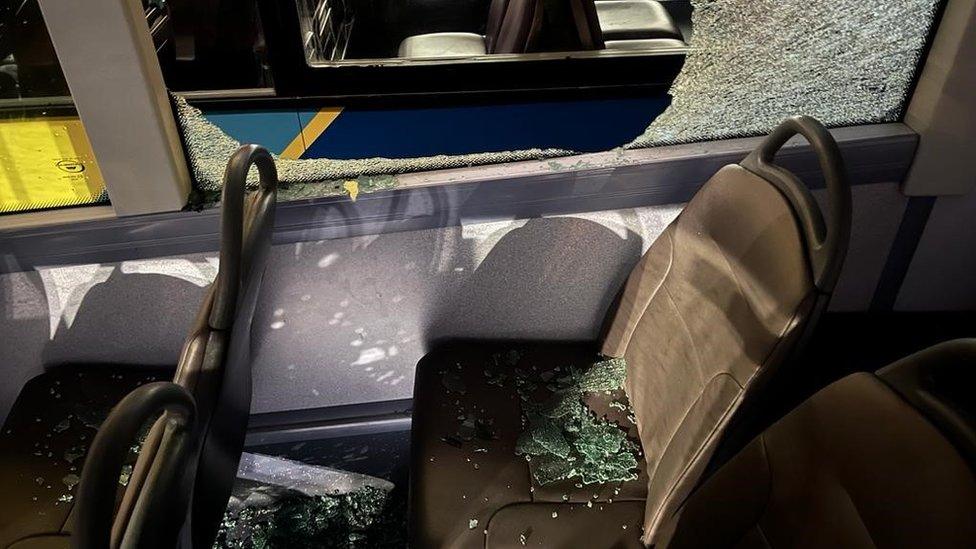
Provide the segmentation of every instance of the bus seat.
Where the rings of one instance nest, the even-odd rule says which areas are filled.
[[[852,374],[824,388],[758,436],[699,487],[662,528],[661,547],[907,547],[952,548],[971,547],[976,540],[976,401],[971,395],[976,379],[976,339],[949,341],[912,355],[876,372]]]
[[[661,2],[654,0],[595,0],[595,7],[604,40],[683,39],[682,34]]]
[[[175,371],[132,367],[83,365],[58,367],[28,382],[15,403],[0,434],[0,481],[6,488],[7,499],[0,517],[0,547],[67,547],[74,537],[83,537],[80,547],[118,547],[123,537],[130,547],[174,546],[188,512],[193,513],[192,532],[185,532],[200,547],[212,543],[235,477],[250,409],[251,383],[249,350],[251,325],[269,248],[276,193],[276,175],[270,155],[259,146],[242,146],[228,164],[222,198],[220,264],[216,282],[211,286],[188,338]],[[185,433],[167,416],[152,424],[139,451],[138,432],[113,432],[112,424],[133,428],[131,415],[147,402],[125,396],[132,391],[143,395],[175,394],[159,385],[169,385],[195,403],[194,428]],[[259,168],[261,187],[244,203],[244,181],[252,162]],[[131,452],[134,463],[115,518],[121,468]],[[163,486],[159,471],[172,466],[175,460],[186,460],[179,469],[183,478]],[[166,513],[156,512],[161,493],[169,500]],[[160,401],[156,416],[173,402]],[[165,535],[146,539],[154,530]],[[173,383],[158,383],[168,377]]]
[[[485,36],[472,33],[448,32],[429,33],[407,37],[401,43],[398,50],[398,56],[402,58],[441,58],[474,56],[488,54],[521,53],[528,51],[531,41],[533,28],[539,24],[542,10],[541,0],[492,0],[489,9]]]
[[[484,36],[472,33],[456,32],[441,32],[412,36],[408,37],[401,42],[398,52],[398,57],[415,59],[426,58],[439,58],[468,57],[484,55],[488,53]]]
[[[726,166],[705,183],[634,268],[609,319],[603,340],[586,344],[542,343],[522,344],[507,362],[498,344],[461,341],[433,351],[420,362],[415,385],[410,507],[411,538],[417,547],[473,547],[506,547],[514,543],[501,534],[515,528],[510,505],[543,507],[530,516],[552,516],[545,528],[571,529],[590,547],[617,547],[615,539],[593,539],[587,533],[607,530],[590,523],[607,521],[626,533],[630,544],[653,544],[662,518],[669,515],[697,483],[721,439],[755,428],[749,421],[755,401],[780,365],[789,361],[828,303],[847,249],[851,219],[851,197],[838,148],[827,130],[810,117],[795,117],[783,122],[742,164]],[[488,378],[484,368],[499,369],[534,384],[551,369],[595,364],[608,356],[626,360],[626,382],[622,385],[637,425],[615,418],[594,393],[585,398],[590,411],[616,424],[638,442],[638,478],[629,482],[587,486],[575,478],[541,486],[531,461],[515,454],[524,418],[518,390]],[[806,137],[818,154],[829,194],[829,217],[826,223],[810,192],[793,174],[773,164],[776,152],[791,137],[799,133]],[[522,533],[543,531],[533,523]],[[460,429],[468,431],[469,440],[454,434]],[[635,523],[634,505],[643,511]],[[587,523],[575,518],[587,512]],[[534,536],[533,544],[548,543]]]
[[[531,343],[457,341],[440,346],[422,359],[417,368],[412,428],[410,518],[412,546],[420,548],[455,548],[481,546],[486,530],[490,532],[499,522],[495,511],[517,504],[531,505],[546,502],[546,514],[588,503],[605,506],[614,502],[639,502],[641,508],[635,528],[640,525],[647,484],[643,460],[638,463],[639,472],[637,480],[577,486],[575,479],[542,485],[534,481],[530,471],[533,464],[516,455],[516,445],[523,426],[517,395],[509,388],[495,385],[484,374],[485,366],[503,360],[509,372],[519,371],[535,383],[562,372],[570,365],[583,369],[602,360],[594,343]],[[587,404],[630,429],[630,437],[636,441],[636,428],[626,417],[608,406],[614,395],[600,395]],[[454,387],[445,391],[445,375],[452,376]],[[518,539],[517,534],[507,541]]]
[[[277,188],[277,173],[269,151],[255,145],[244,145],[231,158],[225,171],[222,198],[220,263],[217,278],[184,347],[173,383],[189,394],[196,412],[192,425],[177,424],[166,414],[154,424],[143,444],[118,511],[104,506],[112,475],[101,469],[84,469],[79,487],[77,529],[79,543],[94,547],[123,544],[142,547],[171,547],[180,537],[192,540],[193,547],[212,547],[234,483],[250,413],[251,395],[251,328],[271,243]],[[131,404],[133,416],[143,403],[126,399],[115,408],[91,445],[91,456],[116,454],[127,435],[107,428],[112,421],[131,413],[122,404]],[[245,199],[246,175],[255,166],[260,176],[258,190]],[[160,471],[180,471],[182,475],[171,483]],[[125,430],[125,422],[111,423]]]
[[[52,369],[28,381],[19,394],[0,432],[0,480],[5,496],[0,521],[0,547],[7,547],[19,540],[43,533],[61,532],[72,509],[76,486],[80,479],[83,458],[99,426],[110,410],[125,394],[144,383],[169,379],[174,374],[172,369],[128,367],[116,365],[67,365]]]

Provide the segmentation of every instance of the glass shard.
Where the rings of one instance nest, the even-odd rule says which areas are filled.
[[[524,427],[516,446],[516,452],[532,462],[532,473],[535,481],[543,485],[574,478],[585,484],[635,480],[637,475],[639,445],[628,437],[626,428],[594,413],[583,400],[589,394],[621,391],[625,380],[626,364],[623,359],[609,359],[581,368],[571,365],[564,370],[564,375],[550,378],[545,387],[550,396],[541,400],[536,398],[535,389],[519,392],[522,402]]]

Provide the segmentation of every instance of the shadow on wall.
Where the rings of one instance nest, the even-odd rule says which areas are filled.
[[[595,338],[610,300],[645,246],[670,219],[670,209],[646,215],[626,210],[570,216],[456,225],[441,229],[389,233],[274,246],[256,316],[254,335],[254,413],[306,409],[411,397],[415,365],[433,341],[449,338],[519,338],[575,340]],[[106,363],[154,366],[174,364],[204,293],[216,272],[216,259],[201,255],[113,263],[51,267],[0,276],[0,329],[5,337],[0,349],[0,419],[4,418],[22,385],[45,369],[68,363]]]
[[[23,384],[46,369],[66,364],[123,364],[141,366],[175,365],[188,330],[204,296],[204,289],[216,274],[216,261],[202,257],[168,258],[117,263],[48,267],[40,267],[33,271],[13,273],[0,276],[0,332],[4,335],[0,349],[0,423],[4,419]]]
[[[622,284],[627,273],[620,265],[633,265],[640,258],[642,239],[629,230],[625,240],[602,225],[589,220],[567,217],[534,219],[523,226],[507,232],[491,246],[488,254],[465,279],[458,291],[433,312],[426,339],[433,344],[437,339],[478,337],[496,339],[590,339],[596,337],[610,303]]]
[[[587,340],[596,336],[609,303],[642,250],[643,238],[625,227],[638,221],[623,222],[620,212],[607,213],[619,221],[616,230],[585,218],[561,217],[482,223],[429,230],[394,233],[275,246],[263,297],[255,317],[254,413],[316,408],[411,397],[415,365],[434,341],[453,337]]]

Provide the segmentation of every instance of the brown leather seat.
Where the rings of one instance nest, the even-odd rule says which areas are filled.
[[[662,530],[661,547],[675,548],[722,547],[904,547],[959,548],[976,546],[976,400],[972,393],[976,382],[976,340],[956,340],[923,351],[872,374],[853,374],[820,391],[760,435],[698,488]]]
[[[181,534],[198,546],[211,546],[236,474],[250,408],[251,388],[250,357],[250,330],[270,243],[276,193],[276,176],[270,155],[258,146],[243,146],[228,163],[222,200],[220,265],[218,276],[202,306],[175,371],[114,366],[58,367],[32,380],[23,388],[0,434],[0,482],[5,488],[5,502],[0,517],[0,547],[114,547],[121,545],[144,547],[173,547]],[[164,410],[171,411],[180,400],[194,410],[191,423],[169,412],[152,426],[140,447],[139,432]],[[244,182],[252,161],[259,167],[261,186],[244,204]],[[127,461],[132,475],[119,503],[120,473]]]
[[[411,537],[416,547],[501,547],[520,543],[511,532],[529,533],[531,545],[550,547],[614,547],[654,543],[663,517],[670,516],[697,483],[720,440],[749,429],[752,403],[779,365],[787,361],[828,301],[845,254],[850,227],[850,194],[835,143],[823,127],[808,117],[787,120],[741,165],[726,166],[709,180],[650,248],[628,278],[603,340],[579,347],[540,342],[506,366],[510,375],[529,369],[535,376],[555,365],[590,365],[603,357],[626,358],[626,395],[633,410],[642,454],[638,480],[613,486],[586,486],[578,478],[552,486],[538,486],[532,463],[515,454],[514,444],[521,432],[525,413],[511,388],[491,384],[482,371],[501,350],[497,345],[463,342],[430,354],[420,363],[415,387],[411,487]],[[831,197],[830,218],[826,225],[808,190],[792,175],[771,163],[775,152],[795,133],[805,134],[819,154]],[[450,436],[472,411],[495,421],[480,442]],[[596,415],[610,418],[600,402],[585,402]],[[526,517],[550,517],[559,523],[536,524]],[[611,419],[631,435],[635,426]],[[444,375],[460,377],[456,384]]]
[[[438,58],[465,57],[492,54],[522,53],[529,51],[534,33],[541,23],[542,4],[541,0],[492,0],[489,9],[485,36],[463,32],[442,32],[425,34],[408,37],[402,41],[398,49],[398,56],[402,58]]]

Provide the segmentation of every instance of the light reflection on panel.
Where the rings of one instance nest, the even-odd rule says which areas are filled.
[[[681,209],[678,205],[540,218],[463,224],[459,227],[276,246],[265,282],[265,293],[256,315],[255,354],[255,388],[253,413],[321,407],[411,397],[415,364],[435,341],[451,338],[589,339],[595,337],[607,306],[629,270],[653,240]]]
[[[180,257],[112,263],[38,267],[33,271],[12,273],[0,276],[0,331],[3,335],[3,343],[0,347],[0,423],[4,419],[23,383],[42,372],[44,368],[69,363],[112,363],[139,366],[175,365],[183,342],[205,293],[204,289],[216,276],[217,258],[213,256],[193,255]]]

